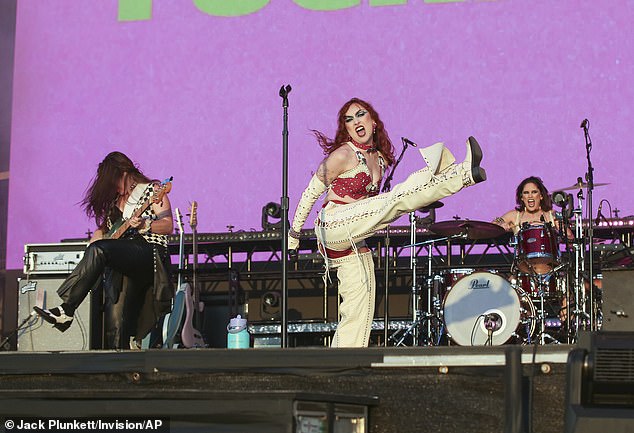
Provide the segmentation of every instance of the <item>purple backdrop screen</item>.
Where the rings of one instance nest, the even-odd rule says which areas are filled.
[[[605,199],[624,216],[632,214],[630,170],[632,165],[631,134],[633,113],[634,3],[630,0],[594,1],[560,0],[418,1],[392,0],[257,0],[131,1],[21,0],[18,5],[14,81],[7,268],[20,268],[24,244],[56,242],[64,238],[80,237],[94,226],[77,206],[101,159],[112,150],[124,151],[152,178],[174,177],[172,207],[187,208],[191,199],[199,202],[199,232],[214,231],[260,229],[261,206],[282,196],[282,101],[278,94],[281,84],[292,84],[289,100],[289,190],[291,213],[300,194],[323,155],[309,131],[315,128],[333,137],[337,110],[353,95],[370,101],[378,110],[399,153],[401,135],[423,146],[442,140],[462,160],[467,136],[476,136],[484,149],[488,181],[444,200],[445,206],[437,211],[437,221],[458,217],[488,221],[514,206],[514,189],[521,179],[530,175],[541,176],[551,191],[571,185],[588,170],[581,120],[589,118],[595,182],[611,184],[595,188],[593,204]],[[424,164],[418,152],[410,147],[396,173],[394,183]]]

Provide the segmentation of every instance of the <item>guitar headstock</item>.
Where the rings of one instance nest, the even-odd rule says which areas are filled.
[[[160,203],[165,195],[171,191],[172,185],[172,181],[173,177],[170,177],[155,185],[154,192],[152,196],[152,203]]]
[[[182,215],[179,208],[177,207],[176,206],[175,210],[177,226],[180,234],[183,234],[184,232],[183,221]]]
[[[190,224],[192,231],[195,231],[197,226],[197,202],[193,201],[190,206],[189,218]]]

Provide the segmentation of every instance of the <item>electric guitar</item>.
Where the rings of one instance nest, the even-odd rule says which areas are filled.
[[[192,255],[193,253],[191,286],[186,284],[185,298],[186,314],[184,323],[181,332],[181,341],[183,346],[187,348],[198,347],[205,347],[206,345],[201,333],[197,329],[199,322],[198,318],[200,309],[199,297],[196,272],[197,272],[197,234],[196,230],[197,224],[197,201],[191,203],[190,215],[190,225],[192,232]]]
[[[139,217],[153,204],[162,202],[163,197],[171,191],[173,177],[171,177],[156,185],[153,194],[135,211],[133,213],[129,219],[120,218],[115,222],[110,230],[104,235],[104,239],[117,239],[119,238],[130,229],[130,220],[135,217]]]
[[[185,259],[184,250],[184,231],[181,212],[176,207],[175,210],[179,232],[179,259],[178,288],[174,296],[172,304],[172,311],[165,316],[163,324],[163,348],[172,348],[176,347],[178,343],[177,338],[182,325],[186,300],[185,297],[189,284],[183,282],[183,275]]]

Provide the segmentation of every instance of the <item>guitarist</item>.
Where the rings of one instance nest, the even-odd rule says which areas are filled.
[[[74,313],[93,287],[103,281],[105,297],[105,347],[111,349],[131,348],[131,336],[136,346],[153,327],[160,316],[168,312],[174,292],[168,273],[167,235],[174,231],[170,201],[165,193],[172,185],[167,183],[167,189],[146,177],[124,153],[114,151],[108,154],[98,167],[96,175],[87,190],[81,204],[87,215],[95,220],[97,228],[89,243],[83,258],[57,291],[62,300],[61,305],[50,309],[34,308],[37,314],[63,333],[72,324]],[[114,231],[122,222],[124,230]],[[160,200],[154,201],[159,193]]]

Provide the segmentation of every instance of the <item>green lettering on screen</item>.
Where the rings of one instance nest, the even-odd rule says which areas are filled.
[[[370,0],[370,6],[386,6],[395,5],[406,4],[408,0]]]
[[[360,5],[360,0],[293,0],[296,4],[306,9],[319,11],[336,10],[348,8]]]
[[[467,0],[423,0],[425,4],[426,3],[443,3],[460,2],[464,2]]]
[[[194,0],[195,6],[200,10],[210,15],[216,16],[231,17],[246,15],[256,12],[268,4],[270,0]]]
[[[118,0],[118,21],[131,21],[148,20],[152,18],[152,0]]]

